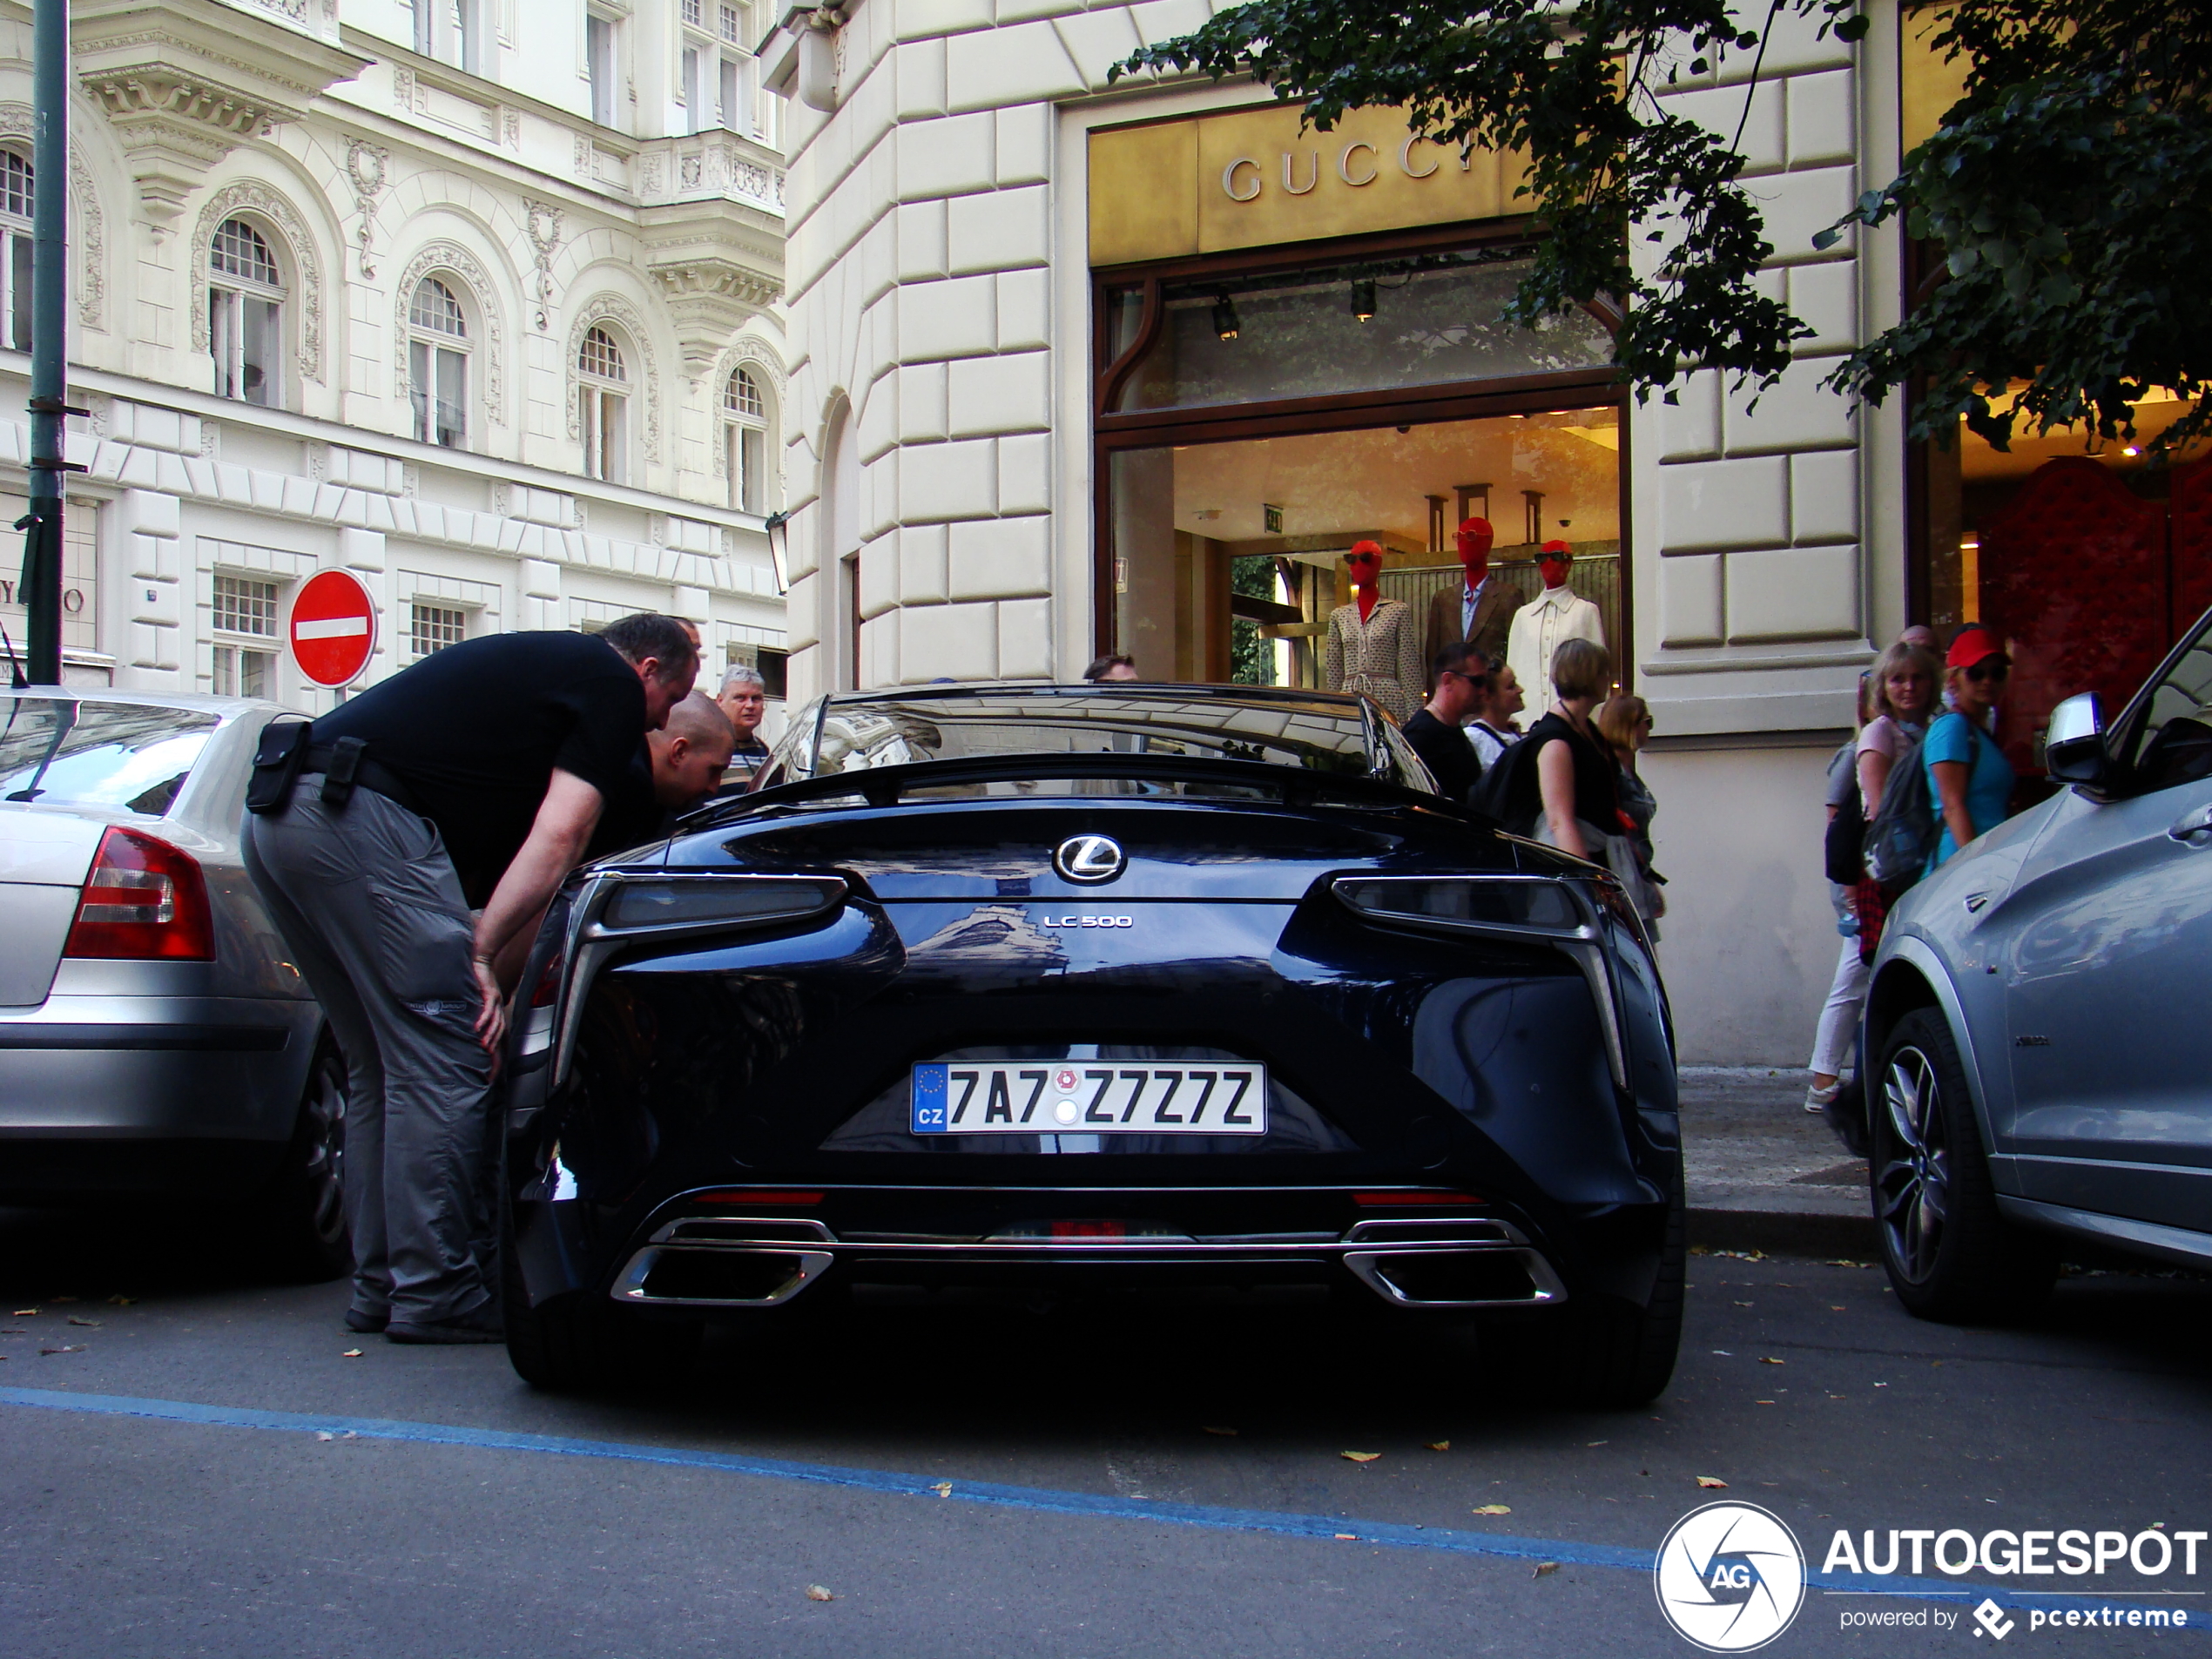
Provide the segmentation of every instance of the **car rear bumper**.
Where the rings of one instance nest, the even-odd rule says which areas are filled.
[[[0,1191],[17,1199],[57,1192],[191,1188],[235,1163],[256,1163],[262,1150],[280,1150],[291,1135],[320,1019],[313,1002],[268,999],[56,997],[37,1010],[0,1018]]]

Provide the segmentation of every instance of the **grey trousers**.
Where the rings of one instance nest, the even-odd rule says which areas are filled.
[[[485,1177],[491,1061],[472,1029],[481,1001],[470,968],[473,920],[436,826],[385,797],[360,787],[341,811],[320,802],[321,775],[303,776],[285,813],[246,817],[242,847],[248,873],[330,1022],[348,1068],[342,1188],[355,1268],[352,1305],[359,1312],[411,1322],[449,1320],[475,1312],[496,1293]]]

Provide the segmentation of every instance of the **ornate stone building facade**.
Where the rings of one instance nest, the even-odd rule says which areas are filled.
[[[635,609],[664,609],[700,624],[713,665],[752,659],[780,676],[786,624],[764,520],[780,507],[786,350],[779,313],[786,187],[779,97],[761,91],[752,46],[769,18],[730,0],[75,0],[71,123],[71,401],[91,413],[71,421],[64,643],[69,678],[134,687],[260,693],[310,710],[331,699],[297,674],[282,644],[288,591],[320,568],[347,567],[367,583],[381,612],[368,683],[456,638],[514,628],[589,628]],[[37,188],[29,133],[30,7],[0,4],[0,384],[28,381],[29,206]],[[27,416],[0,417],[0,496],[24,493]],[[21,648],[23,609],[11,580],[0,582],[0,622]]]

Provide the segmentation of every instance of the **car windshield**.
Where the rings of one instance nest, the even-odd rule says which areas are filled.
[[[1353,699],[1292,691],[1200,694],[1170,687],[1140,690],[1114,687],[962,690],[826,699],[800,714],[777,757],[779,783],[926,762],[1009,757],[1127,756],[1134,781],[1154,759],[1248,761],[1325,774],[1380,777],[1409,787],[1429,789],[1429,779],[1395,733]],[[1052,779],[1046,765],[1017,785],[978,786],[975,792],[1112,793],[1111,779]]]
[[[141,705],[87,702],[56,698],[9,697],[0,699],[0,800],[118,807],[154,817],[167,813],[219,720],[213,713]]]

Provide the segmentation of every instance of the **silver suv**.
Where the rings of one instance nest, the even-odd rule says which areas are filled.
[[[2095,695],[2075,696],[2055,710],[2046,739],[2046,765],[2060,792],[1980,838],[1907,894],[1891,916],[1873,971],[1861,1041],[1873,1204],[1891,1282],[1907,1309],[1926,1318],[1973,1321],[2020,1312],[2047,1292],[2068,1238],[2187,1266],[2212,1266],[2212,1012],[2204,991],[2212,966],[2212,614],[2207,614],[2107,729]]]

